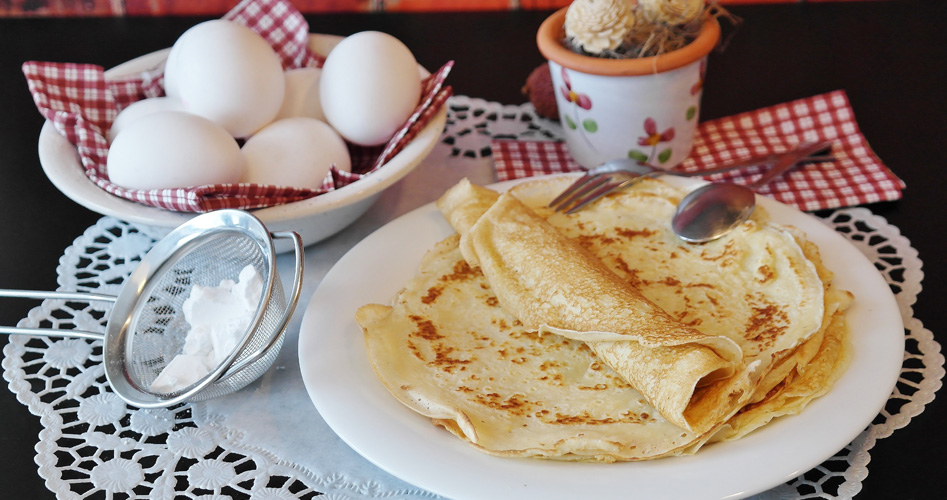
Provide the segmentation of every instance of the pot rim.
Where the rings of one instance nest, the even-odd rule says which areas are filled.
[[[536,36],[538,48],[544,57],[566,68],[585,73],[609,76],[635,76],[661,73],[679,68],[703,58],[716,46],[720,36],[720,26],[715,18],[708,19],[703,25],[696,39],[682,48],[667,53],[649,57],[628,59],[614,59],[593,57],[575,53],[564,46],[559,40],[568,7],[563,7],[552,14],[540,25]]]

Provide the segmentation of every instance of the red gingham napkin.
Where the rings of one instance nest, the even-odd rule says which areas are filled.
[[[414,113],[386,145],[370,148],[351,145],[352,173],[332,170],[319,190],[249,184],[221,184],[162,190],[136,190],[123,188],[110,182],[107,177],[106,160],[108,152],[106,133],[120,110],[139,99],[164,95],[162,70],[157,69],[106,81],[102,67],[87,64],[28,61],[22,68],[37,108],[77,149],[87,177],[99,187],[116,196],[165,209],[189,212],[202,212],[225,208],[254,209],[306,199],[357,181],[381,166],[402,150],[433,117],[452,93],[452,88],[443,84],[454,62],[448,62],[423,82],[422,97]],[[245,25],[265,38],[281,58],[284,68],[321,67],[324,59],[310,50],[308,44],[308,25],[301,13],[286,0],[244,0],[223,18]]]
[[[832,140],[834,161],[803,165],[760,188],[758,192],[805,211],[826,209],[900,199],[905,185],[877,157],[861,134],[845,92],[839,90],[828,93],[701,123],[698,129],[692,154],[674,170],[692,172],[750,157],[783,151],[802,141]],[[582,168],[571,159],[564,142],[518,141],[493,141],[493,154],[499,181],[535,175],[578,171]],[[759,168],[707,176],[712,179],[748,184],[759,175]]]

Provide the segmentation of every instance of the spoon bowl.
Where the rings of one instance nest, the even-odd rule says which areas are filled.
[[[714,240],[728,233],[748,219],[755,208],[755,190],[798,165],[808,156],[814,153],[832,147],[830,142],[803,143],[790,154],[782,156],[772,168],[748,187],[731,183],[718,182],[705,185],[687,194],[679,203],[671,223],[674,233],[683,240],[692,243],[702,243]]]
[[[672,220],[672,228],[676,235],[685,241],[693,243],[702,243],[716,239],[731,231],[750,217],[755,207],[755,193],[750,188],[732,183],[710,183],[690,192],[682,199]]]

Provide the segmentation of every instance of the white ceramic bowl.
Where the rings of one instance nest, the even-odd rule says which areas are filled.
[[[406,175],[421,162],[437,143],[446,123],[447,110],[444,106],[401,152],[379,169],[356,182],[327,193],[301,201],[250,211],[272,231],[295,231],[300,234],[305,245],[310,245],[334,234],[349,225],[367,210],[384,190]],[[39,156],[41,165],[50,181],[69,198],[88,209],[129,222],[155,238],[161,238],[174,228],[198,214],[171,211],[141,204],[112,195],[95,185],[84,173],[77,150],[67,139],[57,132],[49,121],[41,129],[39,140]],[[106,71],[106,78],[136,72],[156,67],[164,62],[170,49],[165,49],[139,57]],[[329,35],[310,34],[310,47],[319,54],[326,54],[343,38]],[[430,74],[423,68],[419,68],[423,76]],[[276,249],[284,252],[290,247]]]

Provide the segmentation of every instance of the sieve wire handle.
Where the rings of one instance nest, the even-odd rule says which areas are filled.
[[[13,298],[54,299],[81,301],[100,301],[115,302],[117,297],[110,295],[80,292],[19,290],[9,289],[0,289],[0,297]],[[48,328],[35,328],[0,326],[0,334],[21,335],[34,335],[50,337],[57,337],[80,338],[95,340],[104,340],[105,333],[78,330],[59,330]]]
[[[293,231],[271,232],[272,238],[286,238],[291,239],[294,246],[295,261],[294,266],[294,281],[290,297],[269,342],[250,355],[246,357],[239,362],[232,364],[222,376],[218,378],[219,382],[227,379],[256,361],[264,355],[279,341],[297,305],[302,287],[304,264],[304,252],[302,240],[299,234]]]

